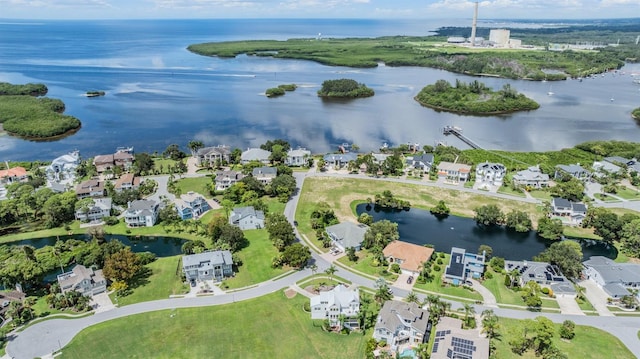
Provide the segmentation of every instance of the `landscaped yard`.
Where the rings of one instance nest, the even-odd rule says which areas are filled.
[[[529,191],[529,193],[532,197],[545,201],[551,201],[552,197],[549,191],[538,189],[539,190],[535,190]]]
[[[526,306],[519,292],[510,289],[504,285],[505,275],[501,273],[497,273],[488,267],[487,271],[492,273],[493,277],[490,279],[485,279],[482,283],[487,289],[493,293],[498,304],[506,304],[522,306]],[[560,308],[557,302],[554,298],[549,298],[545,295],[541,293],[542,304],[542,308],[555,309]]]
[[[635,356],[614,336],[602,330],[593,327],[576,325],[575,330],[575,337],[569,341],[560,339],[558,332],[561,324],[555,324],[556,331],[553,340],[553,344],[562,352],[566,353],[569,358],[596,358],[619,359],[635,358]],[[499,317],[499,329],[500,339],[495,340],[496,346],[496,358],[504,359],[539,358],[531,351],[525,353],[524,355],[520,356],[512,352],[508,343],[523,332],[524,322],[518,320]]]
[[[180,191],[181,194],[185,194],[191,191],[195,192],[201,195],[206,198],[211,198],[209,190],[209,186],[212,182],[212,178],[208,176],[203,177],[198,177],[180,178],[176,177],[176,186]]]
[[[318,323],[311,321],[309,313],[303,311],[302,307],[309,299],[298,294],[293,299],[286,299],[283,292],[279,291],[259,298],[221,306],[158,311],[125,317],[94,325],[82,331],[70,344],[63,348],[61,358],[203,358],[207,357],[226,358],[346,358],[364,358],[365,342],[371,337],[371,333],[344,335],[324,332]]]
[[[506,194],[519,197],[526,197],[526,195],[520,190],[515,190],[511,187],[507,186],[501,186],[498,190],[497,192],[499,193]]]
[[[132,289],[132,293],[126,296],[119,296],[116,302],[116,297],[115,293],[110,294],[111,299],[114,304],[117,302],[120,306],[141,302],[162,299],[167,299],[170,295],[181,294],[188,292],[190,288],[182,280],[181,256],[161,257],[146,266],[152,271],[149,277],[142,279],[140,285]]]
[[[620,189],[615,195],[624,199],[631,200],[636,200],[640,199],[640,192],[636,191],[630,189],[625,187],[625,188]]]
[[[447,284],[443,284],[443,273],[450,259],[450,254],[445,253],[444,257],[442,258],[435,259],[432,268],[432,273],[433,278],[429,283],[429,281],[424,284],[421,284],[416,281],[414,287],[415,288],[433,292],[443,293],[441,294],[476,300],[482,300],[482,296],[476,291],[471,291],[460,286],[455,286]],[[436,265],[441,267],[439,271],[433,269]],[[440,255],[442,253],[437,252],[433,256]],[[441,260],[442,264],[437,263]]]
[[[387,271],[383,273],[383,269],[388,269],[388,267],[382,266],[374,266],[373,256],[369,252],[368,250],[364,249],[357,253],[359,258],[356,263],[350,261],[346,255],[337,260],[339,262],[358,271],[368,274],[377,278],[379,277],[383,277],[387,280],[391,281],[395,281],[397,279],[398,275],[387,270]]]
[[[226,280],[223,282],[231,288],[239,288],[259,283],[282,274],[288,270],[284,268],[271,268],[272,260],[278,253],[277,250],[269,239],[267,230],[262,229],[260,230],[250,230],[244,231],[245,236],[249,241],[249,245],[236,254],[242,260],[243,264],[239,267],[235,277]]]

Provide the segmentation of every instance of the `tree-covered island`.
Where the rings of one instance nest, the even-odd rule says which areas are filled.
[[[106,93],[103,91],[87,91],[85,95],[88,97],[94,97],[105,96]]]
[[[455,87],[445,80],[439,80],[434,84],[428,85],[421,90],[415,98],[421,105],[439,110],[463,114],[480,115],[488,115],[533,110],[539,108],[539,104],[533,100],[519,93],[513,88],[509,84],[505,84],[501,90],[497,91],[493,91],[484,84],[476,80],[468,83],[456,79]]]
[[[270,88],[265,91],[265,95],[269,98],[278,97],[278,96],[282,96],[287,92],[294,91],[298,88],[296,84],[280,84],[282,85],[278,85],[278,87]]]
[[[374,95],[374,91],[363,84],[351,79],[338,79],[336,80],[328,80],[324,81],[321,88],[318,92],[318,96],[325,98],[355,98],[370,97]]]
[[[631,114],[632,118],[636,120],[636,121],[640,121],[640,108],[637,108],[633,110]]]
[[[66,108],[62,100],[43,97],[33,97],[47,94],[47,87],[42,84],[13,85],[5,83],[0,83],[0,123],[5,131],[13,135],[39,140],[49,139],[79,129],[81,125],[80,121],[75,117],[62,114]]]

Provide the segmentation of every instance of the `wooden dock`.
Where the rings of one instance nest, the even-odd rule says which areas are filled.
[[[443,129],[443,134],[445,135],[449,135],[451,134],[457,137],[462,141],[474,149],[482,149],[482,147],[474,142],[470,139],[462,134],[462,130],[460,127],[454,126],[445,126]]]

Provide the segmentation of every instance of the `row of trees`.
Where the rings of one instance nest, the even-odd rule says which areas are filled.
[[[513,210],[505,215],[497,205],[490,204],[478,207],[474,210],[475,214],[474,219],[477,224],[485,226],[503,225],[518,232],[527,232],[532,230],[532,222],[528,214],[525,212],[517,210]]]
[[[311,253],[309,248],[296,241],[295,234],[293,228],[287,219],[283,214],[277,213],[268,215],[265,226],[269,234],[269,238],[280,253],[272,260],[272,266],[277,267],[284,265],[288,265],[295,268],[300,268],[305,266],[311,257]]]
[[[594,228],[594,233],[600,236],[609,243],[618,242],[622,243],[623,251],[628,255],[636,258],[640,258],[640,216],[630,213],[626,213],[620,216],[608,209],[601,207],[592,207],[587,210],[587,215],[581,225],[586,228],[590,227]]]

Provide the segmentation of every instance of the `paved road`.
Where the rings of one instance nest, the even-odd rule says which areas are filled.
[[[6,351],[8,355],[18,359],[40,357],[47,355],[67,345],[75,335],[85,328],[98,323],[113,319],[141,313],[166,309],[197,307],[226,304],[262,296],[285,288],[312,274],[308,268],[279,279],[266,281],[254,287],[241,291],[206,297],[168,299],[135,304],[96,314],[85,318],[70,320],[54,319],[34,324],[21,332],[10,335]],[[640,317],[601,317],[540,313],[481,306],[476,306],[476,311],[480,312],[485,309],[492,309],[500,316],[519,319],[532,318],[543,315],[557,323],[569,319],[579,324],[593,326],[609,332],[617,337],[634,353],[640,353],[640,341],[637,336],[640,325]],[[374,281],[338,267],[337,275],[359,286],[374,287]],[[285,214],[289,220],[293,221],[299,196],[298,191],[285,206]],[[318,267],[318,273],[332,265],[314,251],[313,260]],[[305,178],[312,175],[334,176],[330,174],[294,173],[300,189]],[[395,296],[405,297],[409,292],[400,288],[394,288]],[[484,191],[478,191],[484,195],[492,195],[503,198],[516,199],[515,197],[498,194],[489,194]],[[475,192],[471,189],[451,186],[451,188],[468,192]],[[453,310],[462,307],[460,303],[452,302]],[[397,182],[417,183],[417,181],[393,179]],[[436,186],[432,183],[420,182],[425,185]],[[523,201],[530,201],[525,198],[517,198]]]

